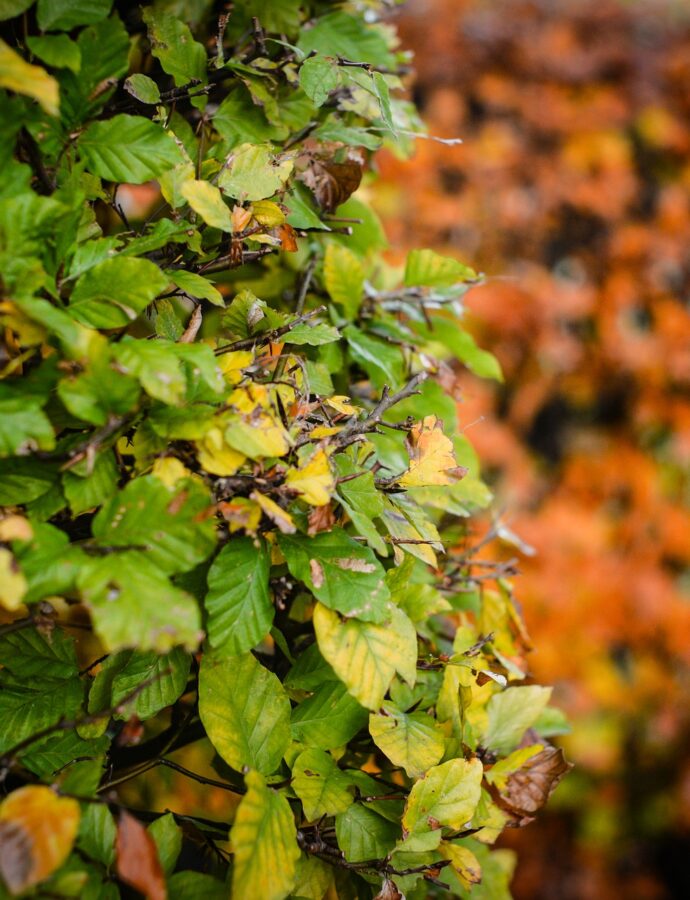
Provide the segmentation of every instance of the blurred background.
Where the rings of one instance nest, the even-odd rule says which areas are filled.
[[[414,96],[432,134],[465,141],[459,148],[420,140],[411,163],[383,153],[377,158],[384,180],[375,202],[394,246],[432,246],[486,272],[488,281],[468,295],[468,314],[478,338],[499,356],[506,382],[497,388],[460,375],[460,416],[485,464],[509,526],[538,552],[522,559],[516,585],[535,646],[530,665],[536,678],[555,685],[557,699],[570,715],[574,731],[561,741],[577,767],[559,788],[545,817],[504,841],[520,850],[514,896],[533,900],[690,898],[690,3],[685,0],[410,0],[396,16],[404,45],[415,50]]]

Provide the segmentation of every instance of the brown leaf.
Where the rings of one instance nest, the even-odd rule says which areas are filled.
[[[309,526],[308,529],[308,534],[313,535],[320,532],[331,530],[335,523],[335,517],[332,504],[313,508],[310,513],[308,519]]]
[[[272,230],[281,242],[281,249],[286,252],[298,252],[298,246],[295,229],[290,225],[285,223]]]
[[[386,879],[383,883],[381,890],[373,900],[404,900],[404,895],[399,890],[393,881]]]
[[[363,171],[363,159],[352,150],[345,162],[336,162],[332,160],[322,160],[314,159],[299,177],[312,192],[319,206],[326,212],[333,212],[355,192],[360,184]]]
[[[532,815],[542,808],[565,774],[572,768],[572,764],[566,760],[562,748],[548,747],[529,759],[520,769],[508,777],[506,788],[501,794],[501,798],[517,813],[524,816]]]
[[[123,810],[120,814],[116,839],[117,869],[118,877],[141,893],[149,900],[167,900],[167,891],[164,874],[158,857],[156,845],[152,837],[138,820]]]

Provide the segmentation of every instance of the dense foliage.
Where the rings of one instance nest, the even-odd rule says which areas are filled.
[[[371,153],[384,141],[403,150],[419,127],[412,106],[396,94],[407,62],[390,27],[376,20],[374,4],[239,1],[220,15],[204,3],[125,4],[3,0],[5,42],[0,44],[2,326],[4,337],[0,390],[0,606],[0,771],[6,795],[0,806],[0,895],[114,898],[137,891],[151,898],[355,897],[508,896],[511,855],[488,849],[505,826],[530,822],[567,769],[562,753],[544,740],[564,728],[546,687],[526,683],[528,640],[502,566],[479,561],[469,516],[490,502],[470,442],[457,428],[455,402],[440,385],[453,357],[480,376],[501,377],[497,364],[461,327],[462,296],[479,278],[471,268],[429,250],[412,250],[401,268],[385,264],[382,227],[357,191]],[[143,787],[134,810],[122,797],[130,780],[169,768],[223,796],[223,819],[143,808]],[[145,222],[130,221],[123,201],[132,187],[156,181],[160,202]],[[213,746],[215,772],[192,771],[183,752],[199,742]]]
[[[520,593],[537,651],[530,662],[538,679],[557,683],[556,695],[577,723],[564,745],[577,766],[539,826],[543,841],[531,829],[510,838],[523,846],[515,892],[531,899],[551,896],[549,886],[558,883],[563,897],[684,896],[690,892],[685,857],[688,843],[690,627],[690,354],[690,316],[688,310],[690,215],[689,9],[683,3],[564,0],[558,4],[528,0],[437,0],[409,3],[399,23],[404,42],[415,49],[416,95],[431,130],[464,138],[460,153],[423,141],[409,164],[379,157],[383,178],[378,201],[393,240],[404,247],[422,241],[442,252],[466,254],[489,275],[469,298],[475,334],[500,358],[506,381],[497,387],[460,378],[462,424],[486,418],[469,432],[487,470],[495,472],[513,528],[539,552],[521,563]]]

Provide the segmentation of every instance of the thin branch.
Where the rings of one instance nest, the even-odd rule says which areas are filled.
[[[385,413],[392,407],[405,399],[418,393],[417,389],[428,377],[428,372],[421,372],[416,375],[399,391],[391,396],[388,386],[384,387],[380,401],[371,413],[362,420],[355,421],[336,436],[333,442],[341,448],[359,439],[361,435],[375,431]]]
[[[326,306],[320,306],[314,310],[299,316],[284,325],[267,332],[256,335],[255,337],[239,340],[223,346],[215,350],[215,355],[221,355],[239,350],[252,349],[257,346],[278,342],[283,335],[287,334],[296,327],[301,324],[314,318],[325,311]]]

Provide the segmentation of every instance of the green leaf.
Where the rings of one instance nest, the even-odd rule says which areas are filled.
[[[82,559],[81,552],[78,547],[70,545],[66,534],[50,524],[34,525],[34,534],[31,540],[20,545],[15,544],[15,553],[28,584],[27,592],[24,598],[24,603],[33,603],[47,596],[67,593],[73,589],[79,563]]]
[[[173,343],[161,339],[148,341],[126,336],[114,349],[117,362],[122,371],[137,378],[146,392],[152,397],[168,404],[179,405],[183,402],[186,393],[187,381],[179,357],[174,351]]]
[[[335,60],[317,56],[304,59],[299,71],[299,82],[301,87],[317,108],[322,106],[328,98],[330,92],[338,86],[339,80],[339,72]]]
[[[364,62],[385,67],[389,67],[394,64],[394,59],[387,46],[386,41],[381,32],[375,27],[370,27],[360,18],[339,11],[327,14],[318,19],[313,27],[302,32],[298,44],[299,49],[307,56],[314,50],[325,56],[342,57],[353,61]]]
[[[95,328],[118,328],[129,324],[167,287],[168,279],[156,265],[148,260],[118,256],[105,260],[90,268],[79,278],[70,297],[69,312],[78,321]]]
[[[35,450],[52,450],[55,446],[55,435],[50,421],[40,407],[40,402],[29,402],[22,398],[0,400],[0,457],[19,455],[26,455]]]
[[[552,692],[552,688],[535,685],[510,687],[492,696],[487,705],[488,723],[482,742],[486,747],[501,755],[511,752],[519,743],[525,731],[535,723],[548,703]]]
[[[208,592],[204,601],[208,614],[207,632],[211,647],[222,649],[222,655],[236,655],[254,648],[270,631],[275,612],[269,589],[269,577],[270,561],[268,550],[264,540],[253,541],[249,538],[233,536],[221,550],[208,573]]]
[[[0,636],[0,657],[4,666],[0,671],[0,754],[34,734],[57,723],[60,719],[73,717],[83,700],[83,688],[78,676],[73,642],[58,630],[53,632],[50,641],[34,629],[24,629]]]
[[[227,900],[228,888],[223,882],[209,875],[194,871],[182,871],[174,874],[168,879],[168,896],[177,900]]]
[[[343,331],[343,335],[346,339],[352,357],[367,373],[376,387],[380,389],[386,385],[395,388],[401,385],[403,378],[403,358],[399,348],[380,339],[371,336],[353,325],[348,325]]]
[[[376,745],[395,766],[403,767],[410,778],[418,778],[442,759],[445,749],[444,733],[429,714],[421,712],[405,713],[393,704],[384,702],[381,712],[369,716],[369,730]]]
[[[112,0],[39,0],[37,8],[37,17],[39,28],[43,31],[59,30],[70,31],[76,26],[90,24],[106,18],[111,10]]]
[[[13,18],[19,15],[29,8],[32,4],[34,0],[0,0],[0,21],[2,21]]]
[[[172,76],[176,85],[181,86],[194,81],[202,82],[206,80],[207,55],[203,45],[195,41],[188,26],[177,17],[148,7],[144,8],[142,16],[147,26],[152,55],[159,61],[164,71]]]
[[[99,453],[95,461],[92,471],[83,478],[71,471],[65,472],[62,477],[62,485],[63,491],[72,512],[76,516],[85,511],[97,507],[114,494],[117,489],[119,474],[114,453],[110,450]]]
[[[275,141],[284,140],[289,133],[289,128],[285,125],[269,123],[262,109],[254,104],[248,92],[242,87],[237,87],[229,93],[220,105],[213,116],[213,124],[230,149],[242,144],[261,144],[267,141]]]
[[[247,790],[238,807],[230,836],[233,852],[232,892],[234,897],[257,898],[264,900],[283,900],[291,892],[295,879],[297,860],[300,854],[296,838],[295,822],[288,802],[284,797],[269,788],[259,772],[249,771],[245,778]]]
[[[78,74],[81,67],[81,51],[77,43],[69,38],[65,33],[57,35],[28,36],[26,42],[31,52],[48,65],[57,68],[67,68]]]
[[[268,146],[243,144],[233,151],[231,164],[221,172],[218,185],[228,196],[243,200],[259,200],[269,198],[281,189],[292,171],[293,165],[291,161],[276,162]]]
[[[61,380],[57,387],[58,396],[66,408],[72,415],[96,425],[104,425],[109,418],[121,416],[131,412],[137,404],[140,394],[140,389],[136,380],[117,370],[106,352],[101,352],[92,359],[82,372],[76,375],[70,373]]]
[[[290,211],[286,221],[295,228],[310,228],[328,231],[328,226],[322,222],[311,202],[308,190],[299,183],[294,183],[284,199],[285,204]]]
[[[182,832],[176,823],[174,817],[170,812],[154,820],[148,827],[148,832],[153,838],[156,845],[158,858],[166,875],[170,875],[173,871],[182,848]]]
[[[300,535],[278,535],[278,543],[293,576],[303,582],[324,605],[345,615],[365,621],[381,623],[388,618],[388,602],[390,594],[385,582],[385,572],[370,549],[361,545],[338,527],[328,532],[323,532],[311,538]]]
[[[89,561],[82,566],[77,579],[83,601],[90,610],[95,630],[109,652],[131,647],[165,653],[178,644],[195,651],[202,635],[199,608],[191,595],[173,585],[165,575],[143,553],[128,551]]]
[[[317,857],[302,854],[297,863],[296,883],[293,889],[293,897],[302,900],[323,900],[334,879],[334,871],[332,867]]]
[[[82,808],[77,845],[85,854],[107,866],[111,866],[115,859],[115,844],[117,829],[114,819],[107,805],[98,803],[85,803]]]
[[[151,651],[124,650],[110,656],[105,660],[91,686],[88,707],[90,714],[117,707],[114,718],[126,720],[135,715],[142,721],[149,719],[176,701],[185,689],[191,665],[191,656],[180,648],[176,648],[163,656]],[[131,700],[125,701],[137,688],[141,688]]]
[[[299,690],[314,690],[327,681],[334,681],[339,684],[339,680],[329,665],[325,661],[318,650],[318,646],[314,643],[300,654],[285,678],[284,683],[287,688]]]
[[[210,498],[205,488],[188,479],[170,488],[153,475],[135,478],[104,505],[94,520],[92,528],[95,541],[103,546],[143,549],[144,556],[164,572],[171,574],[189,570],[209,556],[216,544],[215,524],[210,518],[201,519],[210,508]]]
[[[430,769],[425,776],[414,784],[407,800],[402,820],[406,847],[411,850],[427,850],[436,848],[440,842],[442,834],[440,826],[446,826],[454,830],[461,830],[470,822],[479,801],[484,767],[477,757],[470,760],[454,759]]]
[[[225,306],[222,293],[206,278],[193,272],[185,272],[184,269],[166,269],[165,273],[172,282],[189,297],[193,297],[198,300],[207,300],[215,306]]]
[[[22,765],[42,779],[52,780],[57,772],[68,764],[73,764],[76,759],[86,757],[95,757],[106,752],[110,744],[109,736],[104,735],[93,740],[82,739],[74,729],[50,734],[43,739],[34,741],[23,751],[19,755]]]
[[[313,821],[325,815],[334,815],[344,812],[354,801],[353,793],[350,789],[352,783],[346,774],[337,767],[331,755],[320,749],[311,749],[303,752],[296,759],[292,767],[292,787],[302,802],[305,816],[308,821]]]
[[[290,701],[277,676],[261,665],[251,653],[223,659],[206,653],[202,660],[199,678],[199,713],[210,740],[222,758],[235,770],[242,771],[244,767],[253,767],[267,776],[276,770],[290,743]]]
[[[233,231],[231,215],[228,207],[223,200],[220,190],[214,185],[207,181],[187,180],[182,185],[180,193],[193,209],[208,225],[229,233]]]
[[[337,243],[332,242],[327,244],[324,262],[324,279],[326,288],[332,299],[343,307],[346,316],[350,321],[356,318],[362,301],[364,290],[364,270],[358,257],[347,248]]]
[[[160,102],[161,97],[159,88],[155,81],[147,76],[139,73],[137,73],[128,77],[124,83],[124,89],[130,94],[141,102],[147,104],[154,105]]]
[[[109,181],[139,184],[155,178],[184,161],[181,152],[172,137],[159,126],[142,117],[119,114],[108,120],[93,122],[79,139],[78,146],[88,170]]]
[[[0,87],[28,96],[38,101],[44,110],[52,116],[57,116],[59,112],[59,89],[57,81],[40,67],[29,64],[17,53],[0,39]]]
[[[396,607],[392,609],[390,622],[383,626],[351,619],[342,622],[338,614],[321,604],[317,604],[314,613],[314,625],[320,651],[353,696],[365,707],[372,710],[379,708],[396,672],[412,687],[416,679],[417,643],[414,627],[406,615]]]
[[[367,712],[347,691],[344,685],[339,681],[327,681],[317,687],[312,695],[298,704],[292,713],[292,734],[294,739],[309,746],[324,749],[333,749],[343,746],[367,723]]]
[[[400,835],[399,826],[385,819],[366,807],[358,804],[353,804],[343,813],[336,817],[336,834],[338,845],[348,862],[385,859],[394,847]]]
[[[351,458],[343,454],[334,457],[339,479],[354,475],[358,476],[346,481],[340,481],[337,488],[338,499],[350,518],[358,534],[364,536],[372,549],[384,556],[388,555],[388,547],[371,520],[382,515],[384,510],[384,504],[380,493],[375,487],[373,474],[362,466],[357,466]]]
[[[381,118],[388,129],[395,134],[396,131],[392,115],[391,103],[389,86],[383,74],[375,71],[372,75],[373,90],[379,102]]]
[[[410,252],[407,258],[404,279],[405,286],[421,286],[447,288],[463,282],[474,281],[479,277],[474,270],[452,258],[443,256],[429,249],[417,249]]]

